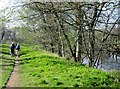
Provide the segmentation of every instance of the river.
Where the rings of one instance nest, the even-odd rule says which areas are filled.
[[[117,70],[115,71],[120,71],[120,56],[117,57],[117,61],[116,63],[116,58],[110,57],[101,61],[103,62],[101,64],[100,62],[98,68],[104,71],[112,71]],[[83,60],[83,64],[88,65],[88,58],[86,58]]]

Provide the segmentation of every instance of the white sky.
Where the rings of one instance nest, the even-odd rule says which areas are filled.
[[[6,7],[11,6],[13,5],[13,3],[15,0],[0,0],[0,10],[6,8]],[[61,1],[62,2],[62,1],[68,1],[69,2],[69,1],[73,1],[76,2],[76,1],[86,1],[87,2],[87,1],[89,2],[89,1],[98,1],[98,2],[101,2],[101,1],[109,1],[109,0],[30,0],[30,1],[39,1],[40,3],[41,1],[43,2],[46,1],[49,2],[50,1],[60,2]],[[27,0],[16,0],[16,1],[27,1]],[[119,0],[116,1],[119,1]],[[29,1],[29,0],[28,0]]]
[[[24,1],[24,2],[27,1],[27,0],[0,0],[0,10],[7,8],[8,7],[14,6],[20,4],[20,3],[15,3],[16,1],[19,2],[19,1]],[[42,0],[33,0],[33,1],[42,1]],[[28,1],[32,1],[32,0],[28,0]],[[45,0],[45,1],[49,1],[49,0]],[[63,1],[67,1],[67,0],[63,0]],[[57,0],[57,1],[60,1],[60,0]],[[98,0],[99,2],[100,0]],[[104,1],[104,0],[101,1]],[[44,0],[43,0],[44,1]],[[68,0],[69,1],[69,0]],[[88,1],[89,1],[89,0]],[[94,0],[93,0],[94,1]]]
[[[8,7],[11,0],[0,0],[0,10],[1,10],[7,7],[7,5]]]

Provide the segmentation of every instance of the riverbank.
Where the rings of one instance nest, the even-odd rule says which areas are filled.
[[[86,65],[81,64],[66,60],[65,58],[62,58],[55,54],[53,54],[49,52],[41,50],[41,51],[36,50],[31,47],[25,46],[21,46],[21,55],[19,59],[19,87],[118,87],[116,88],[120,87],[120,80],[119,73],[117,72],[112,73],[110,72],[105,72],[99,69],[97,69],[85,66]],[[2,45],[3,49],[9,49],[9,46]],[[6,50],[6,55],[10,56],[9,55],[9,54]],[[9,71],[7,70],[6,70],[4,71]],[[4,77],[4,75],[1,76]],[[2,53],[4,53],[3,51]],[[3,58],[2,60],[4,60]],[[12,58],[11,60],[13,60]],[[9,77],[9,74],[8,75]]]
[[[107,72],[103,72],[102,70],[89,67],[86,66],[82,64],[72,62],[58,56],[58,55],[50,53],[46,51],[40,51],[34,50],[31,48],[27,48],[27,47],[23,49],[25,50],[21,50],[23,51],[21,52],[25,54],[20,57],[20,77],[22,85],[20,86],[27,87],[120,87],[120,80],[119,76],[114,76],[113,73]]]

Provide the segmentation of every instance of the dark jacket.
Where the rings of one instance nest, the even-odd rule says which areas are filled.
[[[17,44],[16,46],[16,50],[18,50],[19,52],[20,48],[20,45]]]
[[[10,49],[13,50],[14,50],[15,46],[14,44],[11,44]]]

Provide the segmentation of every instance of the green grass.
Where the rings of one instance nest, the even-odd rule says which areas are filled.
[[[113,75],[113,73],[105,72],[101,71],[101,70],[88,67],[85,66],[81,64],[68,61],[63,58],[59,57],[58,55],[54,54],[44,51],[40,51],[34,50],[30,47],[22,47],[20,59],[20,86],[23,87],[120,87],[120,78],[115,76],[117,73],[116,73]]]
[[[35,50],[32,46],[24,45],[26,46],[21,46],[20,66],[19,72],[20,80],[20,87],[120,87],[120,81],[119,72],[115,71],[111,73],[112,72],[104,72],[98,69],[87,67],[81,64],[68,61],[63,58],[62,58],[55,54],[50,53],[46,51],[42,51]],[[10,74],[13,69],[13,65],[14,61],[13,59],[16,57],[10,57],[9,50],[9,45],[0,45],[0,48],[2,48],[2,50],[0,50],[0,69],[3,69],[0,74],[0,80],[2,76],[2,82],[0,86],[4,87],[6,83]],[[9,64],[8,66],[4,67],[5,64]]]
[[[15,57],[11,57],[9,53],[9,45],[0,45],[1,50],[0,51],[0,71],[1,69],[0,74],[0,82],[1,80],[0,86],[3,87],[5,86],[8,79],[12,70],[13,70],[14,58]]]

